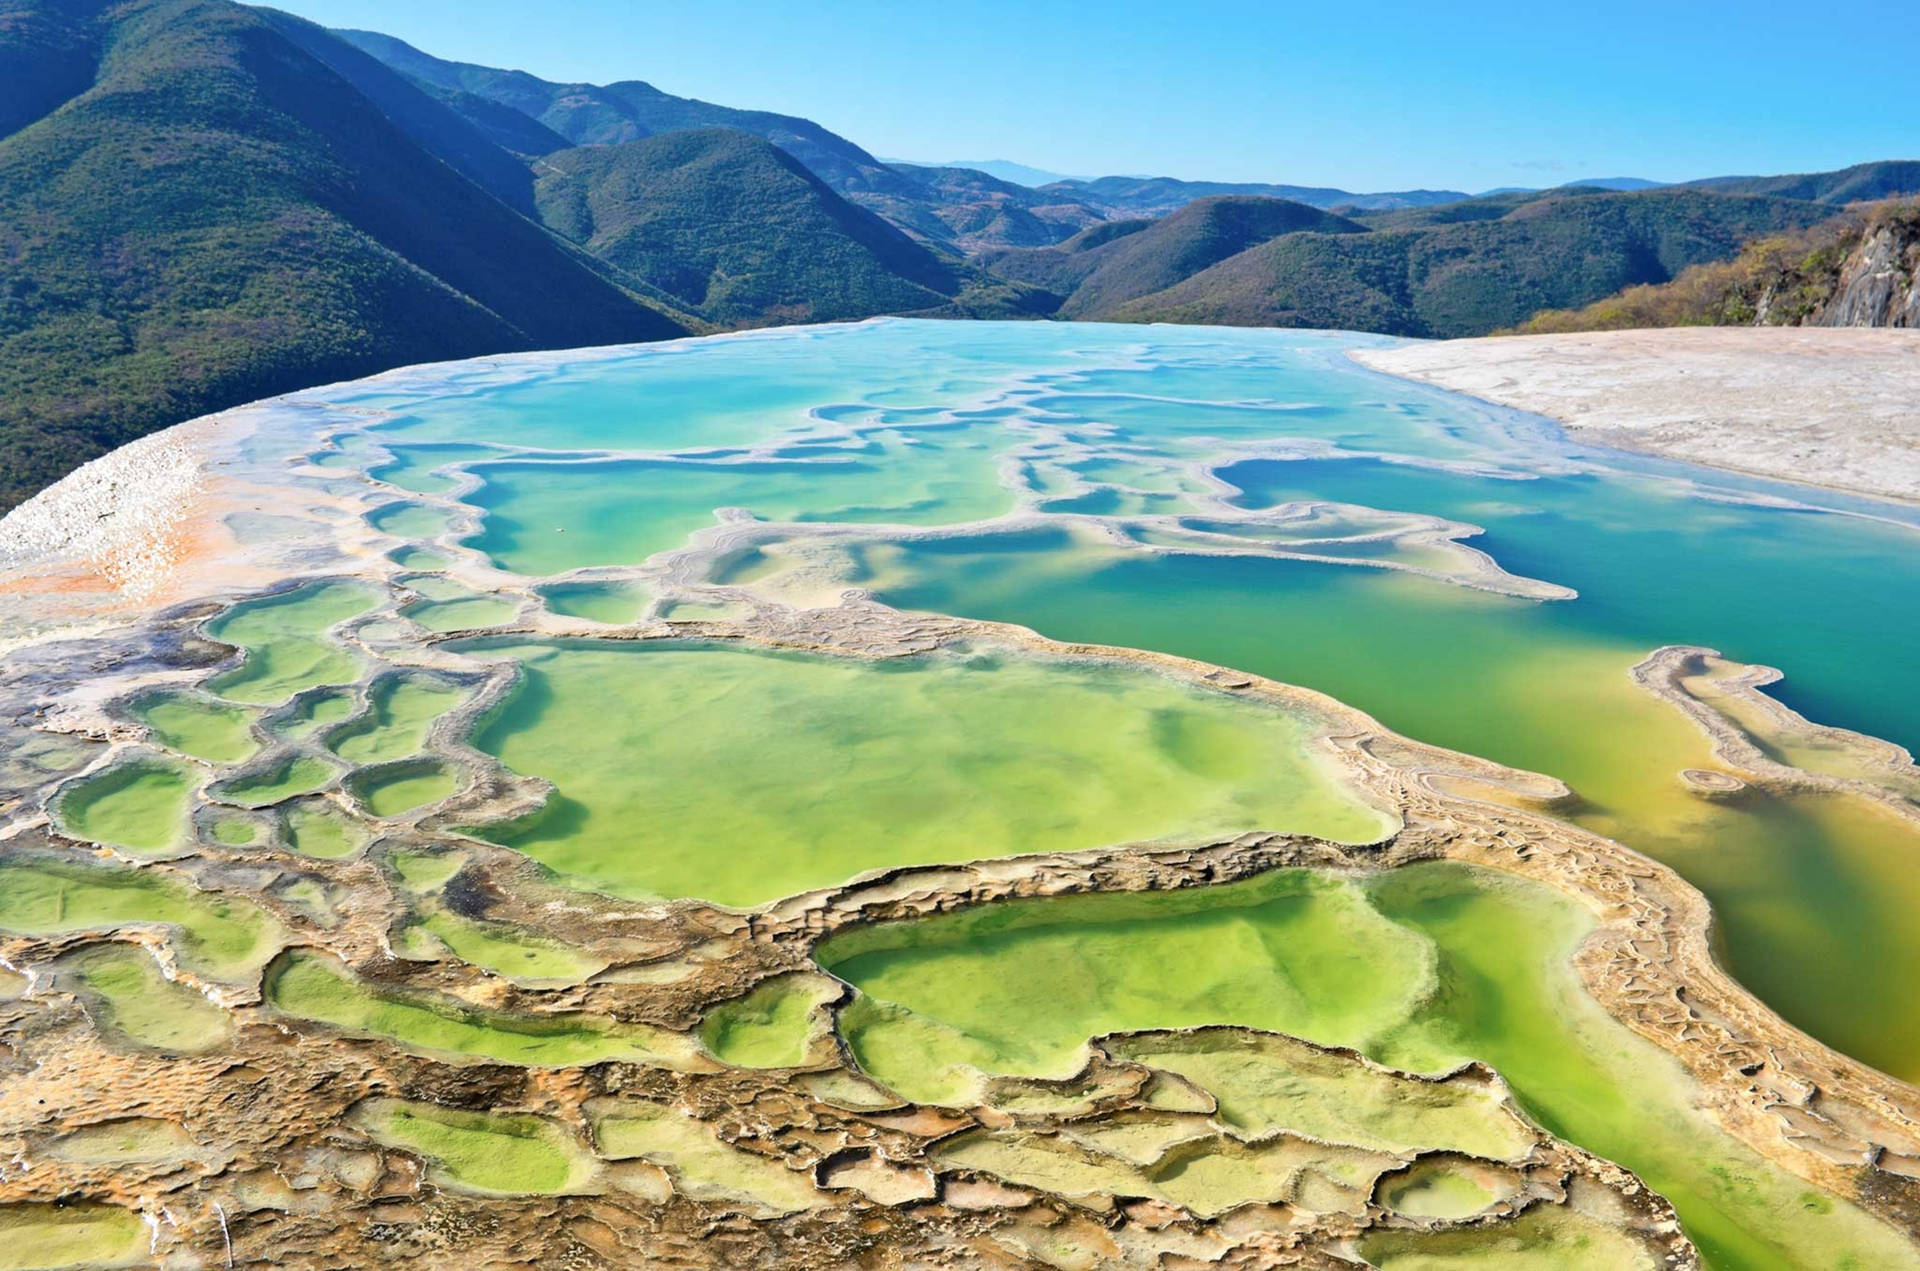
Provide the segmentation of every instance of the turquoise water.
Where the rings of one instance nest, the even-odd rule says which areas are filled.
[[[535,374],[480,363],[460,367],[454,392],[383,387],[357,400],[394,413],[373,431],[389,445],[501,446],[517,457],[471,464],[483,528],[469,544],[504,568],[546,577],[586,566],[637,566],[717,521],[722,508],[766,521],[842,525],[841,576],[896,606],[1021,623],[1052,637],[1170,651],[1324,690],[1415,737],[1561,777],[1582,797],[1574,818],[1671,863],[1715,901],[1722,954],[1733,971],[1796,1024],[1895,1074],[1920,1079],[1920,1003],[1904,987],[1920,965],[1920,832],[1847,799],[1703,801],[1678,783],[1679,769],[1714,765],[1696,729],[1628,681],[1627,669],[1663,643],[1702,643],[1786,670],[1781,697],[1813,718],[1909,743],[1920,741],[1920,676],[1910,652],[1920,621],[1920,560],[1914,510],[1884,509],[1898,523],[1726,500],[1763,483],[1573,446],[1552,425],[1360,369],[1345,351],[1391,341],[1336,333],[893,321],[571,357]],[[1306,498],[1470,522],[1488,531],[1472,540],[1512,573],[1578,589],[1579,599],[1541,603],[1378,569],[1145,550],[1181,542],[1164,513],[1259,547],[1262,508]],[[1427,565],[1430,551],[1332,543],[1324,554]],[[748,587],[779,570],[768,555],[725,577]],[[437,453],[404,451],[394,474],[411,481]],[[951,539],[894,533],[891,526],[970,526]],[[1039,509],[1037,522],[969,525],[1020,508]],[[1201,477],[1207,463],[1240,493],[1216,489]]]
[[[1019,623],[1063,640],[1163,650],[1326,691],[1414,737],[1563,778],[1579,797],[1565,815],[1671,864],[1712,899],[1725,964],[1787,1019],[1891,1074],[1920,1081],[1920,829],[1856,797],[1701,799],[1677,779],[1682,768],[1717,766],[1700,731],[1627,675],[1656,646],[1698,642],[1787,672],[1779,696],[1817,721],[1920,742],[1920,672],[1910,654],[1920,622],[1920,512],[1801,491],[1809,502],[1881,513],[1883,520],[1751,500],[1780,486],[1572,445],[1550,424],[1362,370],[1345,353],[1392,341],[1340,333],[897,321],[559,357],[544,367],[481,363],[383,381],[352,400],[389,416],[340,442],[333,467],[359,466],[410,492],[372,515],[397,537],[480,519],[463,551],[530,578],[555,613],[631,622],[650,599],[679,616],[715,611],[701,577],[797,604],[832,603],[851,585],[897,607]],[[958,666],[939,675],[767,658],[520,641],[526,678],[475,739],[517,769],[557,784],[546,813],[490,832],[580,883],[627,896],[698,895],[746,907],[869,869],[1151,834],[1141,806],[1194,817],[1128,767],[1157,753],[1127,731],[1144,712],[1104,688],[1071,705],[1019,658],[996,677]],[[1475,1053],[1497,1064],[1549,1127],[1645,1170],[1725,1265],[1822,1265],[1818,1196],[1750,1190],[1750,1158],[1692,1123],[1691,1085],[1622,1047],[1591,1046],[1576,1066],[1552,1062],[1553,1032],[1602,1019],[1565,966],[1576,932],[1507,963],[1519,936],[1486,938],[1459,896],[1426,892],[1408,871],[1369,884],[1376,905],[1441,950],[1444,993],[1420,1003],[1417,1032],[1444,1059]],[[1027,946],[1004,957],[959,924],[954,946],[917,981],[931,1010],[990,988],[1050,982]],[[1383,542],[1424,517],[1484,527],[1472,541],[1513,575],[1577,589],[1578,599],[1533,602],[1379,564],[1457,574],[1461,552],[1419,537]],[[1256,779],[1225,777],[1251,750],[1235,741],[1205,748],[1203,822],[1226,830]],[[1233,1017],[1272,1024],[1285,995],[1261,992],[1258,961],[1231,976]],[[754,548],[665,562],[705,529],[749,518]],[[1103,1021],[1058,1012],[1049,1035],[1021,1026],[1010,1042],[1073,1045]],[[1205,1022],[1184,952],[1166,989],[1173,1022]],[[1154,937],[1144,916],[1101,937],[1146,959]],[[1347,566],[1262,555],[1266,544],[1304,541]],[[1019,779],[1033,788],[1010,817],[982,793]],[[961,1031],[979,1039],[1015,1017],[996,1005]],[[1062,927],[1064,958],[1102,952]],[[1305,501],[1342,505],[1293,519],[1279,509]],[[1275,943],[1269,962],[1284,971],[1298,947]]]

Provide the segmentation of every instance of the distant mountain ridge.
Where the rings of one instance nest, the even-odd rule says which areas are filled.
[[[891,158],[884,161],[894,166],[945,168],[959,168],[982,172],[999,180],[1036,189],[1050,184],[1087,179],[1069,174],[1050,171],[1006,159],[925,161]]]
[[[1095,319],[1110,317],[1125,304],[1173,286],[1256,245],[1291,233],[1366,234],[1365,225],[1301,203],[1250,196],[1222,195],[1197,200],[1160,219],[1106,224],[1089,230],[1058,247],[1041,251],[988,253],[982,262],[1003,276],[1052,290],[1064,297],[1059,312],[1064,317]]]
[[[1108,177],[1091,180],[1069,180],[1043,188],[1042,193],[1072,196],[1120,216],[1163,216],[1199,198],[1232,195],[1282,199],[1328,210],[1398,208],[1452,202],[1470,197],[1464,192],[1448,190],[1416,190],[1363,194],[1327,187],[1309,187],[1277,184],[1185,181],[1167,177]]]
[[[1279,217],[1264,222],[1278,232],[1259,234],[1262,217],[1240,214],[1250,229],[1240,241],[1214,236],[1235,251],[1216,255],[1180,251],[1175,231],[1215,201],[1206,199],[1166,218],[1092,230],[1058,247],[982,257],[998,273],[1062,293],[1062,314],[1103,320],[1349,328],[1423,337],[1473,336],[1522,321],[1542,309],[1582,303],[1636,283],[1665,282],[1688,266],[1729,256],[1755,234],[1810,226],[1833,213],[1826,205],[1796,200],[1669,190],[1618,193],[1588,190],[1502,196],[1463,204],[1331,218],[1332,227]],[[1284,202],[1299,215],[1315,210]]]
[[[964,291],[975,300],[998,287],[996,302],[1010,300],[1015,292],[954,257],[942,257],[885,221],[843,200],[796,158],[761,137],[723,127],[665,133],[615,145],[578,147],[554,152],[541,159],[535,199],[542,222],[688,311],[719,325],[845,320],[886,312],[945,315]]]

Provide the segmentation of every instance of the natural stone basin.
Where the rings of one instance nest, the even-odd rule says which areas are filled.
[[[1243,883],[1188,892],[1075,896],[987,905],[917,922],[856,929],[819,947],[821,964],[862,991],[840,1014],[841,1028],[864,1071],[907,1096],[937,1102],[972,1102],[980,1072],[1058,1077],[1084,1063],[1087,1039],[1115,1031],[1232,1023],[1290,1033],[1319,1043],[1352,1046],[1395,1068],[1437,1073],[1470,1058],[1491,1064],[1544,1126],[1630,1168],[1675,1203],[1693,1239],[1718,1267],[1902,1264],[1910,1256],[1894,1230],[1818,1193],[1725,1133],[1698,1109],[1692,1083],[1676,1063],[1605,1015],[1573,977],[1570,956],[1592,923],[1586,911],[1547,888],[1472,868],[1436,863],[1360,878],[1286,870]],[[1416,1104],[1397,1110],[1409,1131],[1432,1134]],[[1207,1086],[1209,1061],[1180,1065]],[[1295,1080],[1287,1087],[1296,1099],[1310,1093]]]
[[[581,883],[625,896],[695,896],[732,906],[751,906],[886,867],[1154,840],[1197,840],[1265,829],[1365,842],[1387,831],[1387,820],[1344,787],[1307,714],[1119,666],[976,650],[878,662],[716,645],[570,641],[467,644],[471,656],[518,662],[525,678],[477,732],[476,744],[517,772],[555,782],[556,794],[522,823],[482,831]]]
[[[300,588],[279,596],[235,607],[207,626],[209,636],[238,646],[246,653],[242,666],[211,681],[208,688],[231,701],[270,704],[282,702],[298,691],[321,685],[349,683],[358,676],[359,661],[349,652],[324,637],[329,628],[369,610],[380,595],[374,587],[360,582],[331,582]]]

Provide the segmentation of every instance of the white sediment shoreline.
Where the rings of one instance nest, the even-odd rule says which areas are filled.
[[[1667,329],[1468,339],[1353,351],[1352,358],[1372,368],[1556,419],[1581,440],[1765,477],[1888,498],[1920,502],[1920,331],[1894,329],[1674,328]]]

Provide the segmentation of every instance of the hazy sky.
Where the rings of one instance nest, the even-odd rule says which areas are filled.
[[[928,160],[1006,158],[1069,174],[1132,173],[1338,186],[1354,190],[1556,184],[1576,178],[1627,175],[1669,180],[1724,174],[1821,170],[1873,158],[1920,157],[1920,111],[1914,107],[1914,50],[1920,46],[1920,1],[1870,0],[1826,6],[1758,0],[1453,0],[1291,3],[1278,0],[685,0],[670,4],[589,0],[287,0],[280,6],[329,25],[380,29],[442,57],[517,68],[560,81],[644,79],[672,93],[807,116],[884,156]]]

